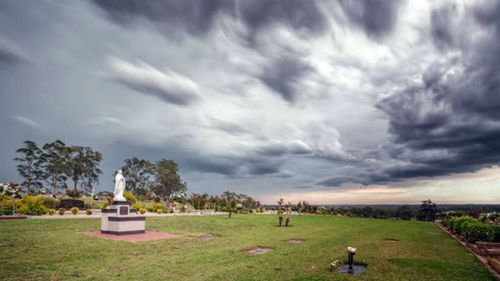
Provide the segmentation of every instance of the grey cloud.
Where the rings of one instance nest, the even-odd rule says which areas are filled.
[[[116,81],[134,90],[147,95],[155,96],[169,103],[184,106],[189,104],[198,99],[199,91],[197,84],[190,79],[171,70],[161,71],[145,63],[133,64],[123,60],[114,58],[110,61],[114,71],[113,78]]]
[[[106,11],[111,18],[116,21],[123,24],[129,24],[138,18],[142,18],[147,19],[153,22],[162,23],[161,28],[172,31],[179,30],[185,30],[192,34],[203,34],[210,30],[218,13],[222,11],[230,13],[234,10],[234,2],[223,0],[184,0],[180,1],[174,0],[154,0],[150,1],[130,0],[93,0],[97,5]]]
[[[171,31],[184,30],[192,34],[199,35],[206,34],[214,25],[217,15],[222,14],[240,19],[254,32],[271,23],[278,22],[285,24],[297,30],[306,30],[312,32],[319,32],[326,29],[326,21],[314,2],[306,2],[299,0],[280,1],[274,0],[241,1],[229,0],[154,0],[145,2],[138,0],[93,0],[97,5],[106,11],[111,18],[119,23],[128,24],[138,18],[143,18],[161,24],[161,29],[167,29]]]
[[[251,132],[237,124],[221,120],[215,119],[211,119],[213,126],[222,131],[232,135],[247,134]]]
[[[200,158],[189,158],[184,162],[184,166],[186,166],[188,171],[192,171],[209,173],[213,173],[225,175],[236,175],[238,172],[238,166],[231,162],[223,159],[215,158],[204,159]]]
[[[451,22],[453,18],[457,16],[457,8],[455,4],[451,3],[443,6],[432,11],[430,16],[431,22],[431,33],[433,41],[439,48],[443,48],[454,45],[455,38],[454,37],[454,30],[452,29]]]
[[[405,1],[401,0],[371,0],[367,1],[359,0],[339,0],[342,9],[351,22],[359,26],[370,36],[377,38],[386,35],[391,32],[398,18],[398,11],[401,5],[403,5]]]
[[[298,141],[287,143],[280,142],[270,143],[261,147],[257,149],[257,153],[261,155],[265,155],[269,156],[274,157],[282,156],[286,154],[301,155],[306,155],[312,153],[312,149],[304,143]]]
[[[33,129],[42,129],[43,127],[37,122],[29,118],[23,116],[13,115],[10,117],[17,122],[23,125]]]
[[[296,85],[301,80],[309,73],[313,72],[313,69],[310,65],[299,58],[286,57],[282,57],[264,69],[264,71],[260,77],[261,81],[281,96],[285,100],[289,102],[293,102],[298,98],[299,92]]]
[[[478,21],[489,35],[485,39],[476,41],[471,47],[461,46],[464,57],[451,57],[442,62],[433,64],[423,73],[421,81],[413,82],[394,93],[381,99],[376,106],[388,116],[390,138],[387,145],[383,146],[379,152],[379,160],[386,160],[391,163],[364,173],[353,173],[354,177],[337,176],[322,182],[321,184],[336,186],[348,180],[363,184],[396,182],[412,178],[441,176],[454,173],[473,172],[485,167],[500,164],[500,71],[498,67],[500,60],[496,54],[500,53],[500,1],[494,5],[487,8],[481,7],[474,13]],[[448,42],[444,35],[437,40]]]
[[[26,59],[25,56],[19,47],[15,46],[12,42],[8,41],[7,40],[0,37],[0,67],[3,66],[14,65],[23,61]]]

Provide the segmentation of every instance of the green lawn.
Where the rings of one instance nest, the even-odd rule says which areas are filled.
[[[185,238],[177,240],[164,240],[136,243],[106,240],[82,236],[81,231],[99,230],[100,219],[89,219],[0,221],[0,280],[385,280],[495,280],[484,267],[460,245],[431,223],[322,216],[293,217],[293,226],[288,228],[275,227],[276,217],[257,215],[235,215],[230,219],[223,217],[173,217],[147,218],[148,230],[165,231],[182,234]],[[328,271],[329,265],[335,258],[344,259],[346,245],[359,248],[354,260],[368,262],[368,268],[362,276],[348,277]],[[244,250],[256,245],[274,247],[274,252],[260,255],[249,255]],[[218,236],[215,240],[207,241],[195,237],[203,233],[210,233]],[[302,238],[306,241],[298,246],[284,241],[291,238]],[[399,242],[387,242],[385,238],[399,239]]]

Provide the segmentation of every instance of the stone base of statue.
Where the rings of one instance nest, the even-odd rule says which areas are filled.
[[[127,201],[114,201],[110,209],[102,209],[101,228],[101,233],[118,235],[135,234],[145,233],[145,217],[137,215],[137,210],[131,208],[131,203]]]

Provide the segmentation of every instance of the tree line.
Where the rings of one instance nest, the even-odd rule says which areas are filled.
[[[214,209],[218,211],[222,210],[229,211],[234,211],[240,209],[248,209],[246,210],[255,209],[260,207],[260,202],[249,196],[245,194],[239,194],[234,192],[226,191],[219,195],[211,195],[206,193],[202,194],[193,193],[187,201],[196,209],[200,210],[209,209]]]
[[[339,215],[356,217],[375,218],[387,219],[388,218],[397,218],[403,220],[408,220],[415,219],[425,221],[434,221],[438,215],[438,211],[437,204],[428,199],[421,202],[422,203],[418,209],[414,210],[408,205],[403,205],[395,209],[390,209],[374,208],[369,206],[361,207],[344,207],[346,208],[338,207],[339,208],[331,207],[328,208],[309,204],[307,201],[300,201],[295,205],[288,203],[292,208],[292,210],[302,213],[327,214],[334,215]],[[284,204],[284,200],[281,198],[277,201],[279,208]]]
[[[44,185],[50,186],[52,195],[56,195],[60,191],[65,191],[70,197],[78,197],[82,194],[89,194],[99,182],[99,178],[102,172],[99,166],[102,159],[101,153],[87,146],[67,145],[59,140],[39,146],[35,141],[25,140],[23,146],[15,151],[19,155],[14,159],[17,163],[17,169],[20,175],[24,179],[21,185],[26,188],[29,194],[35,194],[44,192]],[[121,168],[127,183],[126,188],[136,194],[142,196],[157,197],[161,199],[174,199],[178,197],[186,197],[187,184],[180,177],[177,163],[172,160],[162,159],[155,162],[134,157],[126,160]]]
[[[18,156],[14,160],[18,162],[17,169],[20,175],[25,180],[20,184],[27,188],[28,194],[40,193],[44,187],[44,183],[51,187],[51,193],[55,196],[60,190],[68,189],[68,181],[72,182],[72,190],[76,192],[89,192],[99,181],[99,177],[103,172],[98,168],[102,158],[102,154],[89,147],[73,145],[67,146],[64,142],[57,140],[39,147],[36,142],[28,140],[24,142],[24,146],[16,150]]]

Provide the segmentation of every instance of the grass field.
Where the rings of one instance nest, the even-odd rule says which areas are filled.
[[[99,229],[100,219],[30,220],[0,222],[0,280],[385,280],[496,280],[465,249],[431,223],[322,216],[309,216],[293,217],[293,226],[288,228],[275,227],[276,217],[260,215],[235,215],[230,219],[224,216],[147,218],[147,229],[182,234],[185,238],[174,240],[164,240],[135,243],[106,240],[84,236],[80,232]],[[368,267],[364,274],[355,278],[329,272],[329,264],[335,259],[345,260],[345,246],[353,246],[359,248],[354,260],[368,262]],[[275,251],[260,255],[249,255],[244,250],[258,245],[272,247]],[[208,241],[200,239],[196,236],[204,233],[217,235],[216,239]],[[291,238],[305,238],[304,244],[295,245],[285,242]],[[387,238],[399,239],[399,242],[383,241]]]

